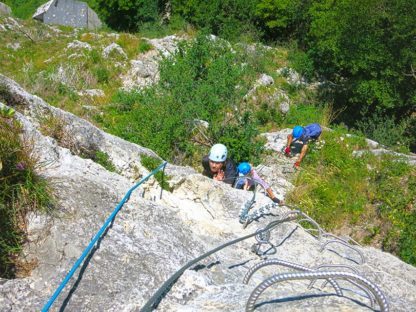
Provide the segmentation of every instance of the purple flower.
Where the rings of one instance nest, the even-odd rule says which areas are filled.
[[[25,163],[24,162],[20,162],[16,164],[16,169],[20,171],[22,171],[26,169]]]

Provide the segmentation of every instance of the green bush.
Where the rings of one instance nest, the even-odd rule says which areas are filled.
[[[160,166],[162,162],[158,159],[150,156],[142,155],[141,158],[141,163],[144,167],[150,171],[156,170],[155,169],[159,166]],[[168,182],[170,178],[169,176],[165,175],[164,176],[164,171],[158,171],[154,176],[155,178],[159,183],[163,190],[172,191],[171,187],[170,187]]]
[[[299,73],[304,77],[310,80],[314,78],[315,74],[315,70],[313,66],[313,62],[308,55],[308,54],[298,49],[292,49],[288,55],[288,59],[290,63],[292,68]]]
[[[97,49],[92,49],[92,50],[88,52],[88,55],[91,60],[93,64],[97,64],[101,63],[103,59],[102,56]]]
[[[256,165],[260,163],[260,156],[262,153],[264,148],[265,140],[257,139],[259,133],[251,119],[249,113],[245,113],[237,125],[227,125],[218,130],[219,136],[214,141],[226,145],[230,152],[229,153],[230,157],[236,162],[248,161]]]
[[[289,38],[296,34],[299,36],[303,35],[306,27],[305,22],[307,9],[311,1],[291,0],[269,1],[271,0],[258,0],[255,10],[255,13],[259,23],[264,30],[267,37],[279,40]]]
[[[271,109],[267,103],[263,103],[258,111],[255,112],[255,117],[259,125],[263,126],[267,124],[268,123],[273,122],[276,120],[281,121],[280,119],[280,115],[277,111],[275,107],[271,107]]]
[[[416,251],[415,253],[416,247],[416,214],[414,211],[405,214],[404,216],[405,220],[403,229],[400,231],[399,244],[399,257],[406,262],[411,264],[416,265]],[[416,185],[413,185],[415,189]]]
[[[383,249],[398,255],[405,261],[414,265],[416,264],[416,244],[414,238],[416,229],[414,200],[416,197],[416,169],[412,166],[403,161],[399,161],[393,157],[387,155],[378,161],[376,169],[371,172],[371,179],[374,183],[374,200],[377,204],[380,217],[389,225],[384,231],[384,239],[382,243]]]
[[[219,39],[214,40],[202,34],[192,42],[182,42],[174,56],[163,59],[160,65],[160,80],[158,84],[141,91],[125,92],[121,91],[113,99],[114,104],[109,108],[106,123],[107,128],[114,133],[126,139],[155,150],[161,157],[176,162],[186,161],[196,152],[198,148],[193,141],[196,120],[204,120],[210,124],[205,134],[207,145],[223,140],[229,135],[232,141],[241,140],[247,146],[242,148],[234,143],[230,144],[230,154],[247,159],[258,157],[259,148],[251,148],[251,144],[258,145],[255,141],[256,132],[250,118],[244,116],[238,108],[241,98],[248,91],[250,71],[240,65],[243,61],[238,53],[233,52],[227,44]]]
[[[164,1],[152,0],[137,0],[133,1],[117,0],[107,1],[109,0],[89,0],[88,2],[91,6],[98,14],[102,18],[104,22],[112,28],[118,30],[133,31],[138,31],[143,24],[148,23],[154,23],[159,21],[159,13],[161,13],[164,7]]]
[[[180,16],[193,25],[197,26],[200,29],[204,29],[216,35],[233,40],[241,39],[243,34],[249,34],[247,39],[258,38],[261,33],[256,26],[255,8],[258,1],[232,0],[191,1],[187,0],[171,0],[173,14]]]
[[[363,1],[348,0],[335,2],[323,1],[313,1],[308,13],[309,23],[309,31],[306,37],[306,52],[312,61],[317,74],[330,83],[336,106],[347,108],[341,118],[353,126],[357,120],[364,118],[370,118],[375,112],[388,119],[394,116],[396,125],[400,125],[402,120],[407,119],[412,113],[416,104],[416,79],[412,78],[416,52],[414,36],[414,17],[416,13],[416,2],[412,0],[392,1],[384,1],[381,9],[379,0]],[[385,139],[389,139],[384,134],[380,134]]]
[[[98,82],[101,83],[108,83],[110,78],[110,72],[104,67],[99,67],[94,69],[94,73],[96,77]]]
[[[92,160],[101,165],[109,171],[114,172],[116,171],[116,169],[114,165],[109,158],[108,154],[104,152],[100,151],[96,151],[94,156]]]
[[[306,125],[311,123],[320,122],[322,118],[323,114],[323,109],[319,108],[314,105],[306,104],[299,104],[297,105],[291,105],[289,111],[286,115],[284,119],[284,123],[291,126],[298,125]]]
[[[137,47],[137,52],[140,53],[144,53],[152,49],[154,47],[146,40],[140,40],[140,41]]]
[[[174,15],[170,18],[169,22],[165,21],[163,23],[159,21],[160,22],[147,22],[140,26],[139,33],[141,37],[150,38],[159,38],[164,37],[170,35],[177,35],[184,32],[192,31],[186,21],[179,16]]]
[[[403,120],[399,123],[391,116],[382,116],[379,114],[375,114],[370,117],[357,122],[357,128],[368,137],[378,142],[387,146],[402,146],[405,148],[409,146],[411,141],[413,138],[406,134],[407,128],[408,130],[409,120]]]
[[[24,19],[30,18],[35,12],[38,7],[45,3],[45,0],[4,0],[3,2],[11,7],[14,15],[17,17]]]
[[[7,278],[11,278],[15,276],[17,262],[16,257],[21,250],[25,239],[25,217],[28,212],[35,211],[50,212],[52,207],[53,201],[51,189],[46,181],[36,173],[39,163],[32,151],[32,143],[21,138],[22,131],[21,126],[13,117],[11,112],[3,109],[0,112],[0,277]]]

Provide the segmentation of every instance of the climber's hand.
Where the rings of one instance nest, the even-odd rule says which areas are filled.
[[[276,197],[275,197],[271,199],[273,200],[272,201],[277,204],[281,206],[283,202],[284,201],[280,200]]]
[[[224,172],[223,170],[219,170],[217,174],[214,176],[214,180],[221,181],[225,180],[224,179]]]

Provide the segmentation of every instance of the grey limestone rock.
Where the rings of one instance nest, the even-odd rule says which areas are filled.
[[[191,168],[167,164],[165,173],[171,177],[172,192],[162,192],[156,180],[151,179],[134,191],[102,238],[74,275],[52,307],[51,311],[139,311],[160,286],[180,268],[193,259],[229,241],[252,233],[289,212],[290,207],[274,206],[273,215],[264,216],[244,227],[239,223],[238,215],[242,206],[252,198],[252,193],[236,189],[203,176]],[[132,166],[140,166],[142,177],[148,172],[140,165],[140,155],[157,155],[149,150],[107,134],[73,115],[52,107],[39,98],[26,92],[17,83],[0,75],[0,86],[6,91],[7,105],[13,105],[27,135],[34,139],[36,153],[49,164],[39,172],[53,183],[57,198],[56,212],[51,216],[31,214],[27,216],[28,238],[22,256],[37,263],[30,276],[11,280],[0,279],[0,311],[39,311],[53,293],[85,248],[132,185]],[[214,253],[186,271],[172,286],[157,307],[156,311],[243,311],[253,289],[264,280],[274,274],[294,271],[280,266],[268,266],[256,272],[246,286],[242,280],[248,269],[262,260],[250,250],[257,240],[250,238]],[[397,258],[374,248],[357,247],[367,261],[360,266],[357,254],[341,246],[320,251],[321,242],[295,222],[285,222],[271,231],[270,242],[276,247],[276,254],[267,256],[297,263],[311,268],[327,263],[350,265],[366,278],[379,286],[388,300],[392,311],[413,311],[416,304],[416,268],[404,263]],[[331,286],[318,283],[310,290],[307,281],[280,283],[271,287],[260,297],[256,311],[372,311],[370,300],[362,290],[347,282],[339,281],[345,296],[338,297]],[[48,113],[56,115],[64,121],[78,146],[93,143],[109,154],[119,172],[111,172],[90,160],[79,157],[53,139],[40,133],[38,115]],[[277,157],[256,168],[282,197],[290,187],[281,168],[291,160]],[[268,148],[280,149],[290,128],[281,132],[264,134],[269,139]],[[272,202],[259,190],[253,210]]]
[[[110,54],[117,54],[127,59],[127,55],[121,47],[117,44],[113,42],[113,43],[104,48],[102,54],[104,58],[109,58],[110,56]]]
[[[272,85],[274,83],[274,79],[270,76],[265,74],[262,74],[257,81],[257,84],[260,85],[265,86]]]
[[[143,54],[139,54],[135,59],[130,61],[130,69],[126,74],[122,76],[123,88],[127,90],[136,89],[140,89],[159,81],[159,73],[158,62],[162,57],[167,57],[176,51],[179,41],[184,40],[184,38],[173,35],[158,39],[151,39],[143,38],[154,48]]]
[[[101,97],[105,96],[105,94],[103,90],[99,89],[86,89],[88,90],[83,90],[78,92],[78,95],[82,96],[97,97]]]
[[[11,15],[12,12],[10,7],[7,5],[1,2],[0,3],[0,16],[7,16]]]
[[[283,67],[285,68],[281,68],[276,71],[277,74],[282,76],[285,77],[289,84],[297,86],[306,85],[307,85],[306,79],[303,77],[293,69],[291,68]]]
[[[102,24],[96,13],[85,2],[73,0],[50,0],[40,6],[32,17],[46,24],[51,24],[93,29],[100,28]]]
[[[62,122],[64,130],[71,138],[70,144],[75,151],[96,149],[108,154],[110,159],[115,166],[117,170],[132,178],[137,178],[147,171],[140,165],[140,156],[145,155],[158,158],[158,156],[152,151],[134,144],[129,143],[119,138],[101,131],[90,123],[72,114],[51,106],[46,103],[40,98],[34,95],[28,93],[12,80],[0,74],[0,84],[3,88],[9,101],[7,104],[17,106],[25,115],[27,119],[37,125],[46,116],[52,116]]]
[[[74,40],[68,44],[67,49],[84,49],[89,51],[93,50],[92,49],[91,45],[85,42],[82,42],[78,40]]]

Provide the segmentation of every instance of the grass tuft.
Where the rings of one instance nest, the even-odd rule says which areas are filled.
[[[25,273],[20,268],[28,267],[24,263],[18,260],[18,256],[21,251],[26,235],[26,214],[30,212],[42,212],[46,213],[51,212],[54,203],[52,190],[47,181],[36,173],[40,166],[39,161],[33,152],[33,142],[23,137],[22,127],[18,121],[14,119],[13,114],[10,110],[1,109],[0,112],[0,277],[7,278],[13,278]]]
[[[295,178],[294,183],[296,187],[293,192],[288,195],[288,200],[302,208],[312,217],[318,221],[325,229],[351,236],[362,243],[375,245],[398,256],[405,261],[416,266],[416,224],[415,220],[416,208],[416,168],[403,161],[399,158],[387,155],[380,157],[367,153],[360,157],[353,157],[353,151],[365,149],[366,145],[364,138],[356,136],[347,136],[345,129],[339,128],[331,132],[325,131],[322,136],[321,141],[311,145],[310,150],[302,164],[302,169]]]
[[[142,155],[141,158],[141,163],[144,167],[150,171],[152,171],[158,167],[162,162],[162,161],[156,158],[150,156]],[[163,176],[164,173],[162,171],[158,171],[154,176],[161,186],[163,190],[168,190],[166,191],[172,192],[172,188],[170,186],[168,182],[170,178],[168,175]]]

